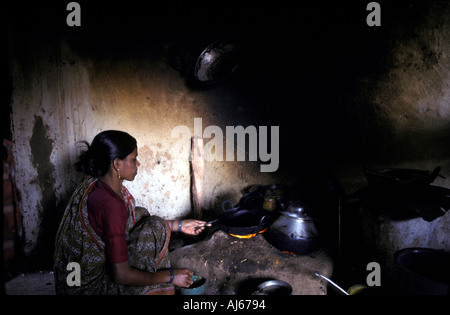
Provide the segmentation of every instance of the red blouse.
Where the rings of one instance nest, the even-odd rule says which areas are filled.
[[[91,191],[87,203],[89,221],[93,229],[105,243],[105,251],[107,261],[113,264],[120,263],[128,260],[128,254],[126,240],[126,225],[128,217],[128,212],[124,202],[111,187],[101,181],[97,181]]]

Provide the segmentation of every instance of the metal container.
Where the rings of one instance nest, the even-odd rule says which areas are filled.
[[[266,239],[274,246],[281,251],[296,254],[306,254],[316,250],[318,243],[318,231],[314,222],[315,220],[306,213],[304,208],[297,203],[291,203],[289,207],[284,211],[280,212],[280,216],[274,221],[265,234]]]
[[[405,248],[395,252],[394,259],[398,267],[398,270],[395,281],[395,287],[400,294],[413,295],[450,295],[450,272],[448,267],[450,266],[450,252],[429,248]]]
[[[205,290],[206,280],[205,278],[199,275],[193,275],[192,279],[193,283],[190,287],[186,288],[180,287],[180,293],[183,295],[203,295],[205,294]]]
[[[292,288],[290,284],[286,282],[279,280],[269,280],[271,281],[266,281],[257,286],[257,290],[252,293],[252,295],[290,295],[292,292]]]

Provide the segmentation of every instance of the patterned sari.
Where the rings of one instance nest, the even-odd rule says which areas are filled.
[[[98,178],[88,178],[76,189],[67,206],[57,233],[54,260],[55,290],[59,294],[85,294],[94,295],[127,294],[139,295],[146,294],[175,294],[173,285],[165,283],[148,286],[133,286],[119,285],[114,283],[110,269],[106,261],[105,250],[105,244],[89,224],[87,206],[87,202],[90,192]],[[170,262],[168,256],[168,246],[170,238],[170,229],[164,220],[156,216],[151,216],[145,208],[135,207],[134,199],[127,189],[122,185],[122,193],[129,213],[126,228],[126,237],[130,266],[145,271],[152,272],[170,268]],[[75,285],[67,279],[73,269],[67,267],[70,262],[77,262],[80,267],[80,285]]]

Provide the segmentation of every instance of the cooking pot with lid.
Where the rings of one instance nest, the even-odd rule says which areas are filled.
[[[299,203],[295,202],[290,204],[288,208],[284,211],[280,212],[280,216],[274,221],[265,234],[267,241],[281,251],[296,254],[306,254],[314,251],[317,247],[319,234],[315,224],[315,219],[308,215],[303,207]]]

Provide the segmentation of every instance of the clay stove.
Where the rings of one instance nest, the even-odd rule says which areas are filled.
[[[321,248],[307,255],[295,255],[283,253],[267,242],[262,233],[250,238],[237,238],[219,230],[214,233],[204,240],[197,243],[179,248],[171,252],[170,256],[172,268],[188,268],[207,279],[205,294],[210,295],[230,295],[251,294],[261,282],[268,280],[282,280],[292,285],[292,295],[325,295],[327,291],[326,283],[320,278],[315,276],[314,271],[331,278],[333,266],[331,259]]]

